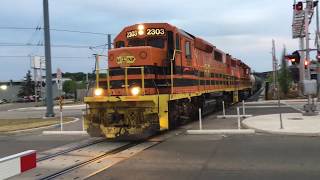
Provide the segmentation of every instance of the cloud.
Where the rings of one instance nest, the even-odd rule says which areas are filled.
[[[291,40],[292,0],[275,1],[271,0],[226,0],[222,1],[212,0],[195,1],[191,0],[165,0],[159,1],[137,0],[133,1],[123,0],[50,0],[50,22],[51,28],[111,33],[115,37],[117,33],[121,31],[123,27],[140,22],[168,22],[193,34],[211,42],[221,49],[233,55],[242,59],[258,71],[271,70],[271,40],[275,39],[277,43],[277,52],[281,51],[284,43],[290,52],[297,48],[297,40]],[[42,0],[2,0],[0,10],[0,26],[35,27],[42,24]],[[59,32],[51,31],[52,44],[87,45],[87,46],[103,44],[107,41],[106,36]],[[28,59],[6,59],[0,58],[0,62],[4,62],[6,66],[0,66],[0,79],[20,79],[25,73],[28,68]],[[40,31],[34,35],[34,31],[30,30],[15,31],[1,30],[0,42],[13,42],[24,43],[30,40],[35,43],[43,41],[43,36]],[[66,59],[53,59],[53,72],[59,66],[65,71],[91,71],[93,66],[93,60],[83,59],[78,61]],[[0,55],[26,55],[30,53],[44,55],[43,47],[0,47]],[[73,56],[90,57],[93,51],[86,49],[52,48],[52,56]]]

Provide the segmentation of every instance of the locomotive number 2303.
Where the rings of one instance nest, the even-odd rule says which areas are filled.
[[[165,35],[165,29],[161,28],[149,28],[151,29],[147,29],[147,33],[145,33],[149,36],[160,36]]]

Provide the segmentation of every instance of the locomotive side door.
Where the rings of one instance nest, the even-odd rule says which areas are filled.
[[[182,60],[181,45],[180,35],[177,33],[176,32],[175,41],[176,57],[175,56],[177,69],[177,74],[183,75],[183,65]]]

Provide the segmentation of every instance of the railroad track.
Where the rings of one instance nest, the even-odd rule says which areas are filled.
[[[85,179],[94,175],[110,167],[119,162],[127,159],[146,149],[158,144],[171,137],[177,135],[177,131],[173,131],[151,137],[148,140],[139,142],[113,142],[107,141],[103,138],[99,138],[65,147],[62,147],[51,150],[47,153],[41,155],[37,160],[37,168],[36,168],[9,179],[27,179],[38,180],[61,179]],[[183,131],[177,130],[181,133]]]
[[[98,161],[99,161],[107,157],[115,154],[120,152],[137,145],[137,143],[129,143],[120,147],[107,152],[105,154],[99,155],[90,159],[86,161],[81,162],[66,168],[56,172],[48,175],[44,177],[39,178],[39,180],[49,180],[54,179],[60,176],[67,174],[67,173],[85,166],[95,162]]]
[[[42,153],[45,154],[37,158],[37,162],[39,162],[62,155],[67,153],[73,151],[90,146],[96,144],[100,143],[105,141],[105,138],[93,138],[93,140],[87,140],[84,142],[79,144],[75,144],[69,145],[66,147],[61,147],[50,151],[57,151],[55,152]]]

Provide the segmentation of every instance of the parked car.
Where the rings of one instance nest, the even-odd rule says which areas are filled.
[[[4,104],[9,103],[9,101],[5,99],[1,99],[3,100],[0,100],[0,104]]]

